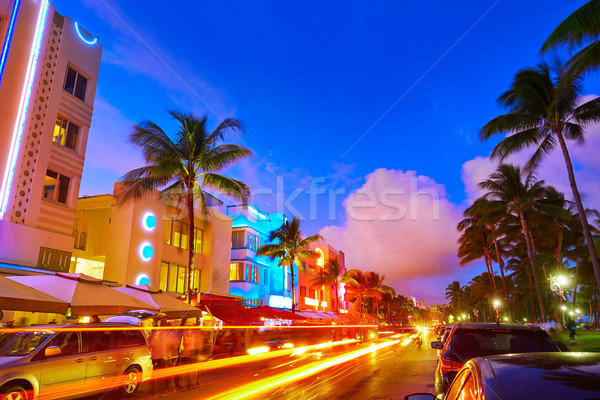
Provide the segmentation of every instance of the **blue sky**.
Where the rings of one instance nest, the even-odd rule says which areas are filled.
[[[538,52],[545,38],[560,21],[585,2],[566,0],[524,1],[503,0],[399,2],[395,1],[357,2],[178,2],[166,8],[164,2],[89,0],[78,2],[55,0],[56,11],[79,22],[91,35],[98,35],[103,46],[103,58],[80,195],[112,192],[112,182],[142,162],[138,152],[125,142],[131,125],[150,118],[168,130],[174,126],[165,110],[179,110],[208,115],[215,122],[227,116],[241,120],[247,132],[241,140],[256,153],[256,158],[227,172],[248,182],[253,190],[276,188],[279,176],[286,194],[313,186],[329,191],[315,200],[318,211],[310,219],[311,199],[304,191],[293,204],[304,217],[306,233],[314,233],[327,226],[330,232],[350,229],[346,209],[350,193],[383,177],[413,177],[426,187],[435,187],[447,208],[446,226],[454,225],[473,192],[464,166],[488,155],[495,142],[479,143],[478,129],[502,111],[494,101],[507,88],[516,71],[541,61]],[[451,252],[431,261],[446,267],[403,274],[404,266],[380,266],[363,252],[343,248],[359,269],[382,270],[402,293],[426,298],[429,303],[443,300],[442,289],[454,278],[466,283],[481,267],[458,269]],[[257,196],[257,204],[275,212],[275,196]],[[411,235],[411,227],[391,228],[400,244]],[[585,93],[594,93],[598,79],[588,79]],[[329,190],[342,189],[339,196],[330,201]],[[331,236],[341,248],[340,235]]]

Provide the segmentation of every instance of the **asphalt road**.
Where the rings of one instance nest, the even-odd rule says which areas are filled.
[[[236,398],[225,393],[231,388],[242,387],[246,394],[253,390],[250,385],[261,386],[261,382],[271,380],[272,387],[269,391],[243,397],[247,399],[268,399],[275,400],[290,399],[317,400],[321,399],[366,400],[403,399],[406,394],[418,392],[434,392],[434,374],[436,362],[436,350],[431,349],[429,343],[432,339],[431,333],[420,348],[415,343],[406,344],[408,333],[399,338],[400,343],[365,354],[346,362],[322,370],[303,379],[296,379],[282,385],[282,374],[293,373],[328,360],[343,356],[346,352],[371,346],[356,346],[330,353],[325,353],[320,357],[311,356],[299,361],[274,360],[260,365],[235,366],[203,373],[201,387],[191,390],[186,390],[171,388],[154,393],[151,387],[146,387],[134,398],[139,399],[158,399],[179,400],[221,398]]]

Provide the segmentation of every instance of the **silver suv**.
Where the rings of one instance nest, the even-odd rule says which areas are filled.
[[[111,327],[126,327],[122,324],[87,324],[83,325],[71,325],[34,327],[21,331],[0,334],[0,400],[31,400],[39,397],[50,398],[75,397],[96,392],[103,392],[118,387],[125,396],[131,396],[137,391],[141,383],[151,377],[152,369],[151,352],[145,335],[138,330],[111,330]],[[86,330],[86,328],[102,328],[102,330]]]

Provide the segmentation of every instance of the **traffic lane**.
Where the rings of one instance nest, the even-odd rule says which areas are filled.
[[[270,392],[257,395],[254,399],[281,399],[294,398],[317,399],[401,399],[405,394],[421,391],[433,392],[433,379],[436,360],[436,352],[424,344],[429,343],[424,340],[421,348],[411,342],[409,335],[401,335],[399,344],[367,354],[346,363],[327,369],[309,377]],[[281,372],[299,370],[305,362],[311,363],[314,359],[309,358],[294,362],[283,361],[277,365],[272,365],[268,368],[259,369],[248,366],[239,369],[231,368],[220,370],[208,371],[202,375],[202,386],[196,390],[179,391],[175,394],[169,392],[168,397],[184,400],[193,399],[204,399],[227,391],[233,388],[240,388]],[[323,354],[323,360],[335,358],[339,353]],[[157,398],[165,398],[167,394],[158,394]],[[249,394],[243,398],[252,398]],[[355,346],[359,349],[364,346]]]
[[[405,346],[396,346],[387,350],[379,351],[330,370],[318,376],[285,387],[261,398],[268,399],[278,399],[299,398],[315,400],[322,399],[379,399],[403,399],[405,395],[417,392],[425,392],[434,393],[434,376],[437,352],[427,345],[429,340],[425,339],[419,349],[417,344],[411,343]]]

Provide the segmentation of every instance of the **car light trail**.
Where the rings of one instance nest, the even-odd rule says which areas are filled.
[[[246,355],[206,361],[153,370],[151,378],[144,380],[146,381],[159,380],[197,372],[242,365],[287,356],[295,356],[298,349],[291,348],[272,351],[268,352],[268,347],[266,352],[261,353],[254,355]],[[83,394],[87,392],[106,390],[110,388],[116,388],[125,384],[123,376],[115,376],[111,377],[104,377],[86,381],[86,388],[82,389],[78,384],[65,384],[57,385],[50,391],[39,397],[38,400],[51,400],[64,398],[67,392],[69,396]],[[305,352],[311,350],[319,348],[336,346],[357,342],[354,339],[333,342],[329,342],[303,347]],[[368,348],[367,352],[373,351],[373,348]]]
[[[308,377],[331,367],[342,364],[362,356],[393,345],[400,342],[395,340],[372,345],[366,348],[352,351],[346,354],[334,357],[328,360],[314,362],[306,366],[296,368],[296,369],[244,385],[239,386],[235,388],[204,399],[210,400],[227,399],[242,399],[258,395],[276,388]]]

